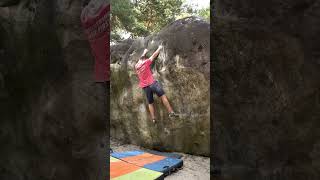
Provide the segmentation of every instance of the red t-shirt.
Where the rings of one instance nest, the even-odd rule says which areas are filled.
[[[135,66],[135,68],[139,78],[139,87],[143,88],[150,85],[155,81],[152,74],[151,67],[152,61],[149,59],[144,60],[146,61],[139,61]]]
[[[93,55],[95,59],[94,72],[95,70],[95,82],[105,82],[110,80],[110,63],[109,58],[110,45],[109,41],[110,31],[109,21],[110,9],[110,4],[104,3],[100,6],[94,7],[98,11],[94,12],[89,5],[84,8],[81,15],[81,22],[90,43],[91,50]]]

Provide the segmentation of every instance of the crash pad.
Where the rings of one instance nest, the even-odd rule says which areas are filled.
[[[154,150],[151,150],[147,149],[149,150],[144,150],[145,152],[157,155],[169,157],[179,159],[183,158],[182,157],[182,155],[178,153],[168,152],[162,152]]]
[[[165,174],[168,174],[176,169],[181,167],[183,166],[183,162],[181,159],[164,156],[156,154],[152,154],[147,152],[141,151],[129,151],[125,152],[117,152],[111,153],[111,156],[115,158],[119,159],[134,165],[149,169],[150,170],[161,172]]]
[[[163,173],[144,168],[129,163],[116,158],[110,157],[110,178],[113,180],[137,180],[141,179],[146,180],[162,180],[165,178],[164,177]]]

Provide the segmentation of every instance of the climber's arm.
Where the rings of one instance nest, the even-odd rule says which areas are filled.
[[[160,52],[160,51],[162,48],[161,44],[158,48],[152,55],[149,59],[152,61],[157,57]]]

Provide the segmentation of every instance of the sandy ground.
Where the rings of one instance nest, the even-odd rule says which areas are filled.
[[[210,158],[206,157],[190,155],[181,153],[178,153],[182,155],[182,159],[184,164],[182,169],[175,172],[166,177],[165,176],[165,180],[209,180],[210,178]],[[144,148],[135,145],[127,144],[122,144],[114,140],[111,140],[110,145],[113,151],[118,152],[134,150],[143,150]]]

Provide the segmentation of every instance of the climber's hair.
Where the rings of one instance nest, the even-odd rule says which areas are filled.
[[[141,56],[140,59],[143,60],[147,59],[147,56],[145,55],[143,56]]]

